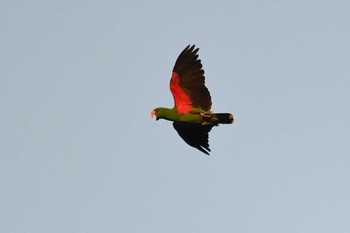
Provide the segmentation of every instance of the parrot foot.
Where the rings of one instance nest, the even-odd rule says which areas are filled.
[[[211,113],[209,112],[203,112],[199,114],[201,115],[201,116],[205,118],[211,118]]]

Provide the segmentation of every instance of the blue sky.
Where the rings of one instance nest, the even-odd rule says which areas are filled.
[[[350,232],[350,189],[347,181],[350,176],[349,118],[350,80],[350,19],[348,11],[350,3],[341,0],[329,1],[223,1],[219,2],[193,1],[5,1],[0,4],[1,30],[0,141],[0,232],[51,232],[153,232],[260,232],[308,233],[313,232]],[[214,128],[210,135],[211,156],[207,156],[185,144],[169,122],[151,120],[150,111],[157,106],[172,107],[173,101],[169,88],[170,75],[177,56],[189,44],[196,44],[204,67],[207,86],[211,92],[214,112],[232,112],[235,116],[235,123]]]

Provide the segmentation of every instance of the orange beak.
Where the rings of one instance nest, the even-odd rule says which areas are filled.
[[[155,115],[155,113],[154,109],[151,113],[151,117],[152,119]]]

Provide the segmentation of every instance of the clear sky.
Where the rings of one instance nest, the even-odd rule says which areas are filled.
[[[99,232],[144,233],[207,233],[269,233],[273,232],[294,233],[350,233],[350,133],[350,30],[349,1],[299,0],[285,0],[178,1],[108,1],[84,0],[39,1],[1,1],[0,6],[1,29],[0,48],[0,233],[89,233]],[[157,106],[172,107],[173,101],[169,88],[170,75],[177,56],[189,44],[196,44],[206,73],[206,83],[211,93],[214,112],[232,112],[235,116],[235,123],[214,128],[210,135],[211,156],[207,156],[184,143],[169,122],[151,120],[150,111]]]

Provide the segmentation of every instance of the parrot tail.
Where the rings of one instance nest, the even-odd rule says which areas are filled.
[[[233,123],[234,119],[233,115],[230,113],[215,113],[215,115],[218,119],[218,122],[216,123],[223,124],[229,124]]]

